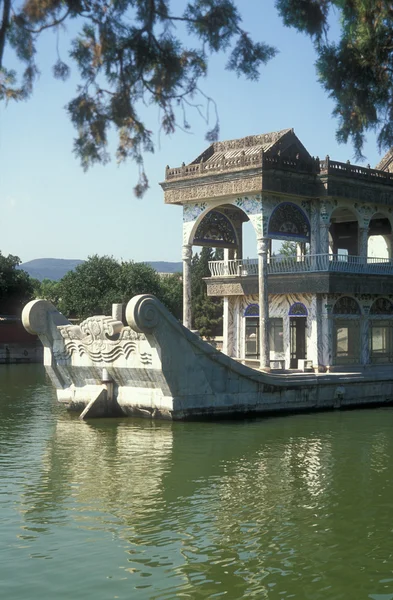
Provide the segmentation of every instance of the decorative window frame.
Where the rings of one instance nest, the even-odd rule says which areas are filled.
[[[289,311],[288,312],[288,316],[291,317],[297,318],[298,317],[308,317],[309,313],[308,314],[308,310],[304,303],[300,302],[294,302],[290,307]],[[296,308],[297,306],[301,306],[304,310],[304,313],[302,314],[295,314],[292,312],[295,306]]]
[[[311,225],[310,220],[308,216],[304,210],[297,204],[293,202],[285,201],[279,203],[273,210],[270,215],[267,226],[267,232],[266,236],[270,239],[280,239],[287,240],[300,241],[310,243],[311,237]],[[304,219],[307,225],[308,231],[308,235],[306,236],[298,234],[291,233],[279,232],[270,231],[271,223],[274,216],[277,210],[284,206],[289,206],[293,207],[300,212]]]

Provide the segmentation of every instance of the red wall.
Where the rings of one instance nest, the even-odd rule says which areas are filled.
[[[35,345],[37,342],[37,336],[29,334],[24,328],[20,320],[14,320],[4,321],[0,319],[0,343],[22,343],[26,345]]]

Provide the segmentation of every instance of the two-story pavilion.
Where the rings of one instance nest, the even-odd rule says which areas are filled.
[[[190,270],[193,245],[224,248],[224,260],[210,263],[211,277],[206,279],[208,295],[224,297],[224,353],[241,360],[257,359],[262,370],[278,365],[286,368],[353,369],[374,364],[391,366],[393,362],[393,270],[392,247],[393,203],[393,175],[389,171],[393,159],[389,153],[376,169],[311,157],[291,128],[281,131],[212,144],[190,164],[167,169],[163,184],[165,203],[183,205],[184,325],[191,328],[191,291]],[[255,233],[258,259],[243,260],[243,223],[251,221]],[[296,256],[273,256],[272,240],[296,241]],[[375,257],[370,241],[379,240],[380,255]]]

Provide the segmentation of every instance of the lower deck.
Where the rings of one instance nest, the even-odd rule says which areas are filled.
[[[365,366],[388,367],[393,365],[393,297],[365,295],[346,296],[335,294],[278,294],[269,296],[269,333],[270,367],[281,371],[307,371],[318,372],[363,370]],[[250,366],[258,367],[259,355],[259,315],[258,296],[226,296],[224,300],[223,351],[230,356]]]

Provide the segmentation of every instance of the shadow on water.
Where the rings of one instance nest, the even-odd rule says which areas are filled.
[[[5,472],[8,491],[0,499],[9,517],[5,530],[7,553],[2,566],[13,598],[25,598],[27,585],[32,598],[132,598],[143,599],[200,598],[278,598],[347,599],[372,598],[384,600],[393,599],[391,501],[393,490],[393,409],[305,415],[274,419],[215,423],[173,423],[125,419],[82,422],[58,408],[44,379],[33,373],[26,374],[27,395],[15,388],[4,414],[26,422],[20,430],[18,445],[11,443],[12,468]],[[10,432],[0,429],[10,442],[16,425],[9,422]],[[23,418],[23,408],[29,393],[32,401]]]

